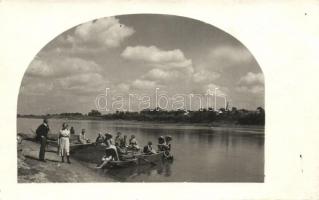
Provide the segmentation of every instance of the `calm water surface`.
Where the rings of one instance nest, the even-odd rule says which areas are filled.
[[[138,139],[140,146],[144,146],[148,141],[152,141],[156,145],[157,139],[160,135],[170,135],[173,137],[172,146],[172,152],[174,156],[174,161],[170,163],[160,163],[155,166],[149,166],[131,167],[126,169],[110,170],[96,170],[99,175],[112,178],[116,181],[139,182],[145,181],[146,182],[263,182],[264,178],[264,130],[260,128],[215,128],[200,126],[161,124],[121,121],[102,121],[80,120],[67,120],[68,123],[75,128],[76,134],[79,134],[82,128],[86,129],[87,135],[90,139],[94,140],[99,132],[109,132],[114,134],[119,131],[128,136],[134,134]],[[41,119],[36,119],[18,118],[17,129],[18,132],[31,133],[31,129],[35,130],[42,121]],[[58,131],[65,120],[57,119],[50,119],[49,121],[52,133],[58,133]]]

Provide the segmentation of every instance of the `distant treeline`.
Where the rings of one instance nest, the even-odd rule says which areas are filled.
[[[105,114],[100,113],[98,110],[92,110],[87,114],[77,113],[62,113],[58,114],[38,115],[18,115],[18,117],[43,118],[45,117],[50,118],[59,118],[82,119],[112,120],[132,120],[143,121],[166,122],[173,122],[180,123],[178,122],[193,123],[220,123],[229,124],[252,125],[265,125],[265,112],[263,108],[259,107],[255,110],[238,109],[234,107],[230,110],[226,110],[222,108],[217,111],[211,108],[207,109],[201,109],[196,111],[174,110],[164,110],[159,108],[155,109],[146,109],[139,112],[117,111],[115,113]]]

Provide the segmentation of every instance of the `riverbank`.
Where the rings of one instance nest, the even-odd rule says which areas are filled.
[[[95,170],[84,165],[80,162],[76,160],[71,158],[71,164],[66,163],[61,163],[61,160],[56,151],[56,147],[48,146],[46,154],[46,162],[42,162],[38,160],[38,156],[40,145],[34,142],[26,140],[22,140],[24,141],[18,145],[18,183],[35,183],[58,182],[62,183],[65,182],[113,182],[114,180],[110,178],[106,177],[102,177],[98,175]]]

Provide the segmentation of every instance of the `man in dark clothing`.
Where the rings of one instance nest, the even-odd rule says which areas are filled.
[[[37,128],[36,133],[36,140],[41,143],[40,144],[39,160],[45,162],[44,157],[45,159],[45,151],[47,139],[47,136],[50,129],[49,130],[48,120],[46,119],[44,119],[42,124]]]

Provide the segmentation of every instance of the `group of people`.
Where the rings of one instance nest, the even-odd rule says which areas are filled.
[[[113,136],[109,133],[104,133],[106,134],[99,133],[95,143],[97,145],[105,145],[106,147],[105,154],[103,158],[102,159],[102,164],[101,164],[96,168],[101,168],[106,165],[109,161],[114,160],[114,161],[125,160],[125,157],[127,157],[129,152],[133,153],[137,153],[141,150],[139,146],[136,138],[135,135],[131,135],[128,144],[127,141],[127,135],[122,136],[122,132],[117,132],[113,142]],[[173,139],[169,136],[160,136],[158,142],[158,150],[164,152],[164,157],[165,155],[167,157],[171,155],[169,153],[171,149],[171,146],[170,141]],[[144,147],[142,150],[142,153],[147,154],[155,154],[156,152],[152,145],[152,141],[149,141]]]
[[[136,139],[135,135],[131,135],[130,139],[129,140],[127,144],[127,135],[124,135],[122,138],[122,134],[121,132],[117,132],[117,134],[113,142],[113,138],[112,134],[108,133],[105,133],[104,136],[101,132],[96,139],[95,143],[98,144],[106,144],[104,145],[109,146],[113,145],[115,146],[121,151],[127,150],[127,149],[136,151],[140,150],[140,148]]]
[[[141,150],[135,135],[131,135],[127,143],[127,135],[122,136],[122,132],[117,132],[113,142],[113,138],[112,134],[108,133],[103,134],[99,133],[95,141],[95,145],[105,145],[106,149],[105,156],[103,157],[104,161],[115,160],[120,160],[129,152],[138,152]],[[75,143],[86,144],[91,142],[86,136],[86,130],[82,129],[81,133],[78,137],[75,133],[73,126],[69,129],[67,123],[63,123],[60,131],[58,137],[58,153],[61,157],[61,162],[65,162],[64,158],[66,157],[69,164],[71,164],[70,159],[70,141]],[[47,140],[48,134],[50,130],[48,120],[44,119],[42,124],[37,128],[36,133],[36,139],[40,144],[39,160],[45,162],[45,151]],[[160,136],[158,140],[158,151],[164,151],[164,156],[168,156],[171,149],[170,141],[173,139],[169,136]],[[156,152],[153,147],[150,140],[141,151],[145,154],[155,154]]]
[[[107,133],[104,134],[100,133],[96,139],[96,144],[101,144],[106,145],[106,157],[107,157],[113,160],[121,160],[121,157],[129,152],[138,152],[141,150],[138,144],[138,142],[135,136],[136,135],[131,135],[131,136],[128,143],[127,142],[127,135],[122,136],[122,132],[117,132],[117,133],[113,142],[113,137],[111,134]],[[169,153],[171,149],[171,146],[170,141],[172,140],[171,136],[160,136],[158,140],[158,151],[164,151],[165,155],[165,156],[169,156]],[[142,153],[147,154],[154,154],[156,153],[155,149],[154,149],[151,141],[149,141],[144,147],[142,150]]]
[[[75,135],[75,132],[73,127],[72,126],[69,130],[68,128],[68,124],[63,122],[61,130],[60,129],[57,142],[58,144],[58,153],[61,157],[61,162],[65,162],[64,158],[66,157],[67,159],[67,163],[71,164],[70,159],[70,140],[73,142],[83,144],[90,143],[90,139],[86,138],[85,132],[87,131],[83,128],[80,134],[81,135]],[[44,119],[42,124],[36,129],[36,140],[40,143],[39,160],[43,162],[47,162],[45,160],[45,152],[48,135],[49,131],[50,131],[49,124],[47,119]]]
[[[134,151],[136,152],[140,150],[140,148],[136,138],[135,135],[131,135],[129,140],[127,143],[127,134],[122,137],[122,133],[121,132],[117,132],[116,136],[113,141],[113,137],[112,134],[108,133],[103,134],[99,133],[98,137],[96,139],[95,144],[98,145],[105,145],[106,147],[106,152],[104,158],[106,158],[109,160],[121,160],[122,156],[126,154],[127,154],[128,151]]]

